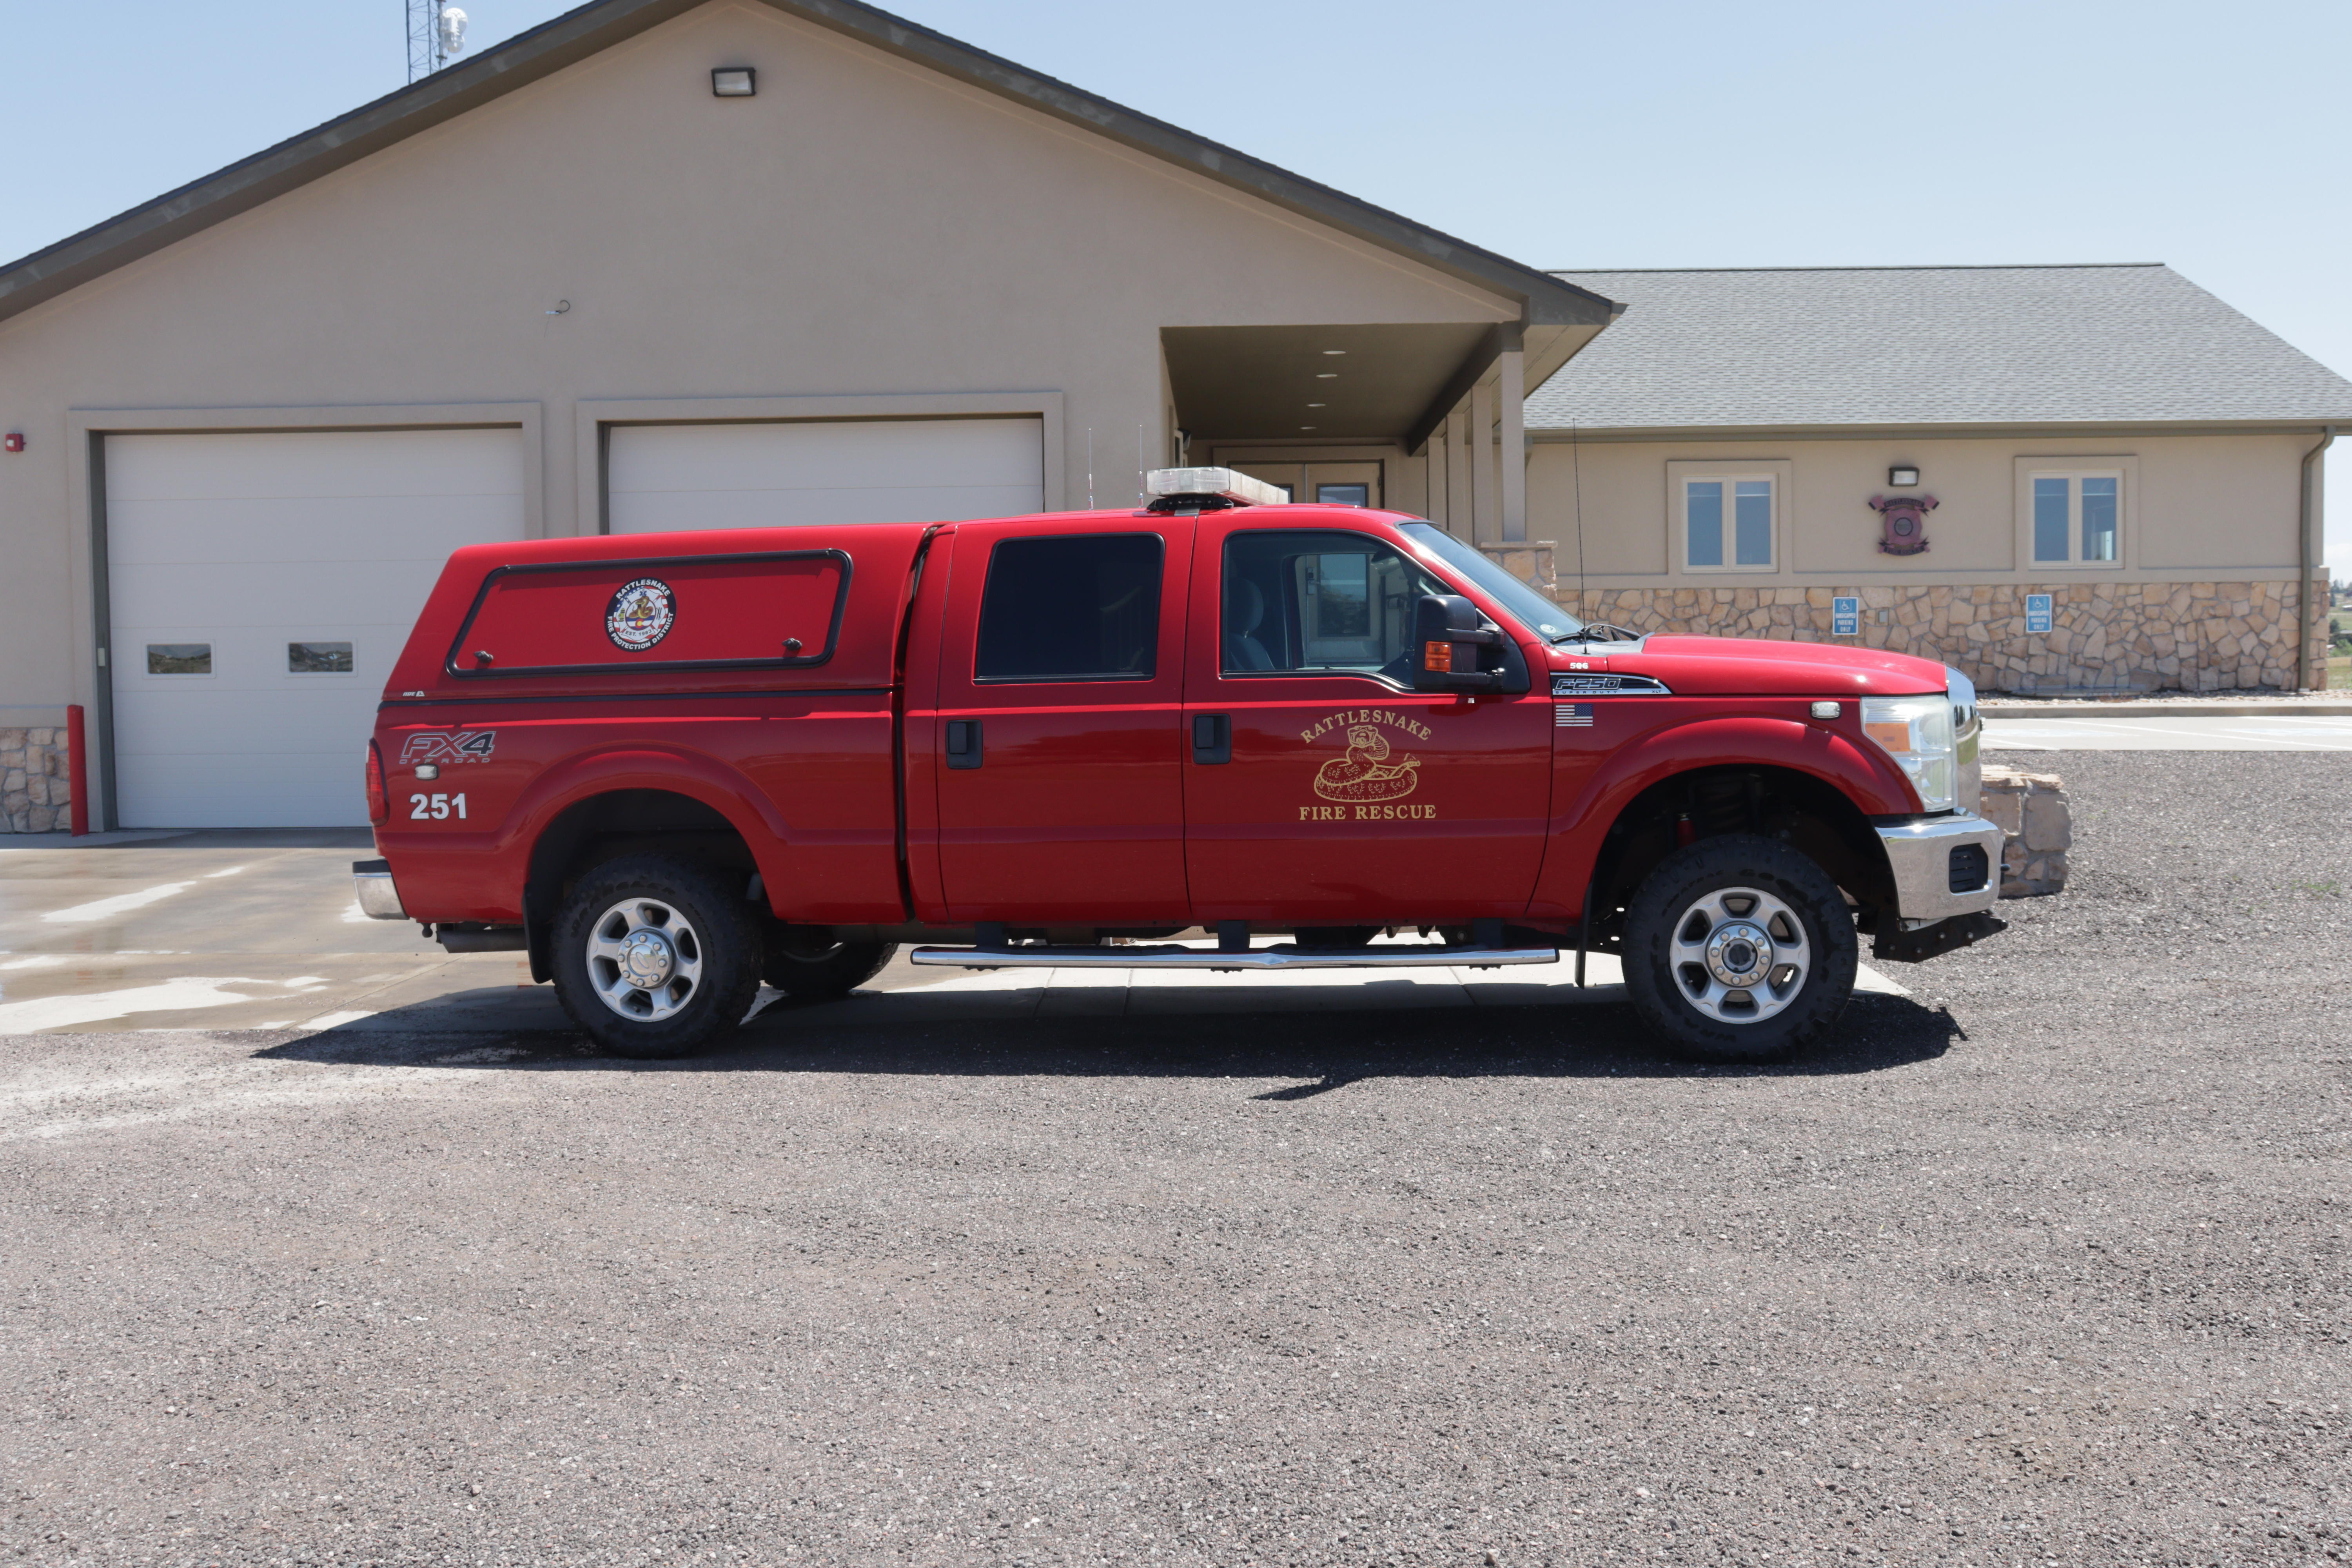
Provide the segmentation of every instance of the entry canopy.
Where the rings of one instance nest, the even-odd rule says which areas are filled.
[[[1196,438],[1319,445],[1335,441],[1396,440],[1413,451],[1478,380],[1494,376],[1505,351],[1521,350],[1522,394],[1535,390],[1607,325],[1612,306],[1598,299],[1591,321],[1537,325],[1493,321],[1162,327],[1161,343],[1179,426]]]

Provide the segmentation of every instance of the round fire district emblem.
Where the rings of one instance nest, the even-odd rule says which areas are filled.
[[[617,647],[628,652],[646,651],[660,642],[671,631],[675,619],[675,598],[667,584],[651,577],[631,581],[617,590],[609,603],[605,624],[608,638]]]

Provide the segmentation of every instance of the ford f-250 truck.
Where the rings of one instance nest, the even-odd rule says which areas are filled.
[[[1585,624],[1429,521],[1353,507],[1293,504],[1224,469],[1155,473],[1148,507],[986,521],[588,537],[463,548],[449,559],[390,679],[364,765],[380,858],[354,867],[368,912],[418,921],[450,952],[518,950],[599,1045],[630,1058],[673,1057],[707,1045],[746,1017],[762,979],[798,997],[841,994],[872,977],[905,942],[917,964],[1199,969],[1513,965],[1618,954],[1633,1006],[1664,1041],[1717,1058],[1770,1058],[1819,1037],[1850,996],[1863,933],[1881,958],[1918,961],[1993,932],[2000,832],[1976,814],[1978,716],[1967,679],[1931,661],[1846,647],[1632,633]]]

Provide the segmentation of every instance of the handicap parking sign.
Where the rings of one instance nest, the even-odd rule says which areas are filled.
[[[2053,620],[2053,595],[2049,594],[2034,594],[2026,596],[2026,629],[2029,635],[2045,635],[2051,632]]]
[[[1839,637],[1857,636],[1859,629],[1859,597],[1832,596],[1832,635]]]

